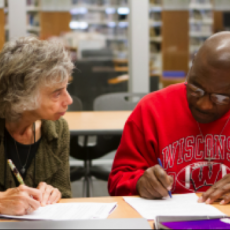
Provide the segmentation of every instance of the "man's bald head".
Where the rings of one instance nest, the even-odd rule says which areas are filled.
[[[205,95],[199,98],[193,97],[191,93],[187,92],[187,95],[189,106],[194,118],[201,123],[209,123],[214,121],[220,118],[230,110],[230,104],[225,105],[221,105],[213,103],[211,95],[216,94],[226,97],[230,97],[230,32],[222,32],[214,35],[209,38],[200,49],[198,53],[194,59],[193,64],[188,76],[188,83],[204,91]]]
[[[201,62],[206,62],[204,63],[211,66],[211,67],[219,69],[220,68],[229,68],[230,70],[230,32],[222,32],[214,35],[207,39],[203,46],[200,49],[194,61],[194,65],[198,60],[199,64]]]

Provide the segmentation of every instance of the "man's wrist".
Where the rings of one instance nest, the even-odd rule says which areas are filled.
[[[139,186],[141,178],[142,177],[140,177],[137,182],[136,185],[136,190],[138,195],[140,195],[139,188],[141,186]]]

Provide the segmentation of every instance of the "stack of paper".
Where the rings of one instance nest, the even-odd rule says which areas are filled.
[[[207,205],[203,203],[198,203],[198,197],[194,194],[187,194],[185,195],[176,195],[172,198],[167,198],[163,200],[147,200],[140,198],[124,197],[124,200],[138,212],[144,218],[148,220],[154,220],[158,216],[223,216],[224,214],[212,206],[211,205]]]
[[[106,219],[112,212],[116,207],[118,203],[67,203],[65,204],[58,204],[50,205],[45,207],[41,207],[33,213],[29,215],[21,216],[16,216],[0,215],[1,217],[17,219],[36,220],[76,220],[97,219]]]

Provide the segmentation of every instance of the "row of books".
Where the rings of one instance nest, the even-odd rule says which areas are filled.
[[[27,6],[30,7],[30,6],[39,7],[40,5],[40,0],[27,0]]]
[[[0,8],[4,8],[4,0],[0,0]]]

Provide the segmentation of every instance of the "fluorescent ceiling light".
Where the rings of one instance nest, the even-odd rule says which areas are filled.
[[[120,7],[119,9],[118,7],[118,11],[117,9],[118,14],[123,15],[128,15],[130,12],[129,8],[125,7]]]
[[[70,27],[70,28],[74,30],[75,29],[87,29],[88,27],[88,23],[84,22],[82,22],[72,21],[72,23],[71,21],[69,25]]]

